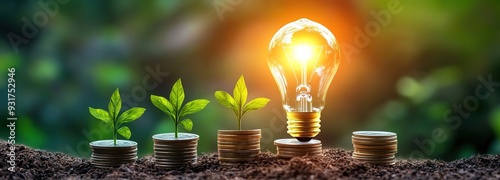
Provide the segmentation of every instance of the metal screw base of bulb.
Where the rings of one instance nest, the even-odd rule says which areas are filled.
[[[320,129],[321,125],[320,124],[321,120],[320,119],[320,113],[316,112],[287,112],[287,116],[288,122],[287,120],[288,127],[287,125],[288,130],[287,133],[301,142],[308,142],[318,134],[319,134],[321,130]]]

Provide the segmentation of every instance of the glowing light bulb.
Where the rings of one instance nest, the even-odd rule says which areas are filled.
[[[268,61],[269,67],[277,84],[281,94],[283,107],[287,113],[288,133],[300,141],[308,141],[317,135],[320,131],[320,114],[324,107],[327,91],[340,63],[340,48],[333,34],[325,27],[318,23],[303,18],[287,24],[277,31],[270,43],[269,48]]]

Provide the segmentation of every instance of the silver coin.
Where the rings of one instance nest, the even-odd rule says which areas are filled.
[[[285,139],[278,139],[274,141],[274,143],[276,146],[285,147],[314,147],[321,146],[321,141],[314,139],[309,140],[311,141],[305,142],[301,142],[294,138],[287,138]]]
[[[93,148],[135,148],[137,147],[137,143],[133,141],[125,140],[116,140],[116,144],[115,145],[113,140],[100,140],[98,141],[94,141],[88,144]]]
[[[365,137],[388,137],[397,136],[397,134],[392,132],[380,131],[355,131],[352,133],[354,136]]]
[[[174,142],[191,141],[195,141],[199,139],[199,136],[195,134],[189,133],[178,133],[178,137],[176,138],[174,133],[165,133],[161,134],[157,134],[152,136],[153,140],[156,142]]]

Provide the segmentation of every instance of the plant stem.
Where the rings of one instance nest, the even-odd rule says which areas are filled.
[[[239,119],[238,122],[238,130],[241,130],[241,119]]]
[[[175,123],[174,129],[175,131],[175,138],[178,138],[178,123]],[[176,120],[176,122],[177,122],[177,121]]]
[[[116,145],[117,133],[116,127],[116,123],[114,120],[113,125],[113,135],[114,145]]]

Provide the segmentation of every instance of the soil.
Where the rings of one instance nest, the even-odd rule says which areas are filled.
[[[142,179],[333,179],[337,178],[350,179],[373,179],[377,178],[388,179],[481,179],[500,179],[500,155],[477,155],[472,157],[449,162],[434,160],[405,160],[399,159],[395,165],[379,166],[356,161],[351,158],[352,151],[348,151],[340,149],[325,149],[323,157],[302,157],[289,160],[279,159],[271,152],[262,152],[255,161],[237,166],[220,166],[217,159],[217,154],[213,153],[200,155],[197,163],[180,169],[172,170],[167,170],[155,167],[152,156],[141,157],[136,163],[126,164],[116,168],[94,168],[88,159],[74,157],[61,153],[56,153],[33,149],[22,145],[16,145],[16,172],[8,171],[7,154],[11,145],[0,139],[1,162],[0,179],[98,179],[109,178],[114,179],[119,178]]]

